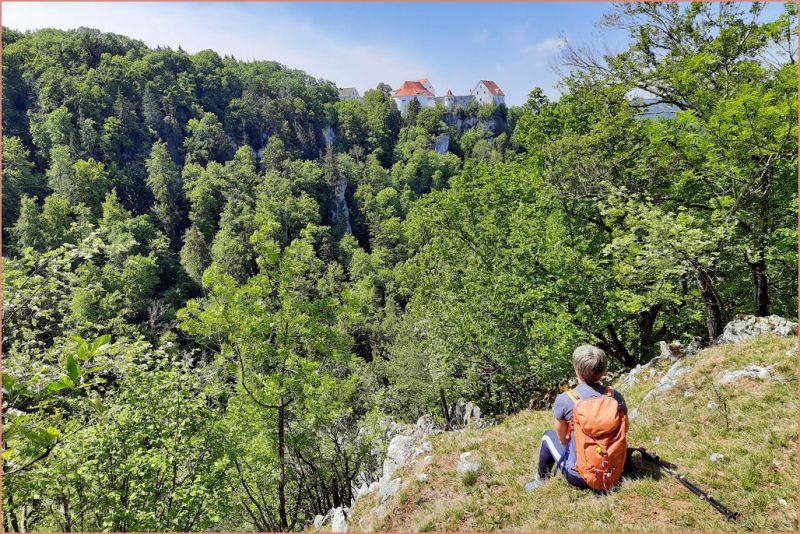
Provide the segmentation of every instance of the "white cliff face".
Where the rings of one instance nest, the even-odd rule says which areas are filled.
[[[340,177],[334,185],[334,207],[331,213],[333,225],[341,224],[346,234],[352,234],[352,229],[350,223],[350,215],[349,208],[346,203],[347,181]],[[326,146],[330,146],[335,142],[336,138],[335,132],[331,126],[326,126],[322,131]]]
[[[352,234],[352,229],[350,223],[350,215],[349,208],[346,201],[347,181],[344,179],[340,178],[334,186],[334,198],[335,202],[333,211],[332,212],[332,219],[335,225],[342,223],[345,234]]]
[[[440,154],[444,155],[447,154],[449,147],[449,134],[445,133],[438,136],[434,141],[433,150]]]
[[[502,125],[492,117],[488,118],[469,117],[461,118],[456,115],[452,115],[447,118],[446,122],[448,126],[454,126],[462,133],[481,124],[483,128],[495,134],[499,134]]]
[[[323,137],[327,146],[331,145],[335,142],[336,136],[335,132],[331,126],[326,126],[322,131]]]
[[[764,367],[753,364],[751,364],[742,369],[724,372],[716,380],[716,384],[729,384],[741,378],[751,378],[763,380],[770,380],[783,381],[786,379],[779,375],[772,374],[773,366],[771,365]]]
[[[326,530],[325,525],[331,525],[331,532],[346,532],[350,528],[351,512],[358,501],[364,497],[374,494],[378,494],[378,504],[370,512],[375,516],[383,516],[386,512],[386,504],[393,499],[404,485],[404,481],[395,475],[400,468],[409,463],[420,462],[429,463],[432,457],[424,455],[432,451],[432,443],[424,438],[442,432],[435,424],[432,418],[426,415],[421,417],[415,426],[398,424],[392,421],[388,428],[387,437],[389,441],[384,462],[378,473],[379,480],[369,483],[376,473],[362,473],[354,484],[354,498],[350,505],[331,509],[325,516],[319,515],[314,518],[313,529],[318,532]]]

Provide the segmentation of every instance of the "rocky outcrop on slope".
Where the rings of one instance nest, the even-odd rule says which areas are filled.
[[[660,354],[645,364],[639,365],[620,378],[617,387],[621,392],[639,382],[642,378],[647,379],[654,377],[661,370],[669,365],[669,369],[662,379],[664,383],[660,385],[662,392],[674,386],[674,379],[686,371],[680,371],[681,367],[680,360],[688,356],[695,354],[704,348],[703,341],[699,338],[695,338],[685,345],[679,341],[665,342],[660,342]]]
[[[729,343],[735,343],[750,340],[760,335],[770,333],[783,336],[797,335],[797,323],[775,315],[760,317],[749,315],[739,315],[725,326],[723,333],[714,341],[718,344]]]
[[[620,379],[617,388],[623,391],[643,379],[653,378],[664,367],[669,366],[654,388],[645,395],[644,401],[660,398],[677,384],[677,378],[691,370],[691,365],[686,362],[685,358],[693,355],[705,348],[702,339],[696,337],[686,344],[676,341],[660,343],[660,354],[646,364],[637,366]],[[741,342],[751,340],[761,335],[770,334],[784,336],[797,335],[797,323],[775,315],[760,317],[749,315],[740,315],[726,325],[722,335],[715,339],[713,345]],[[764,379],[782,379],[769,374],[771,369],[750,365],[743,369],[724,373],[716,379],[716,384],[726,384],[746,376]],[[636,412],[632,412],[635,419]]]
[[[313,523],[314,530],[321,531],[330,522],[332,532],[344,532],[348,529],[351,510],[360,499],[375,494],[379,495],[378,505],[371,510],[373,515],[380,516],[386,513],[386,505],[402,488],[405,482],[399,477],[395,476],[398,470],[409,463],[428,461],[433,450],[432,442],[427,437],[444,432],[430,415],[422,415],[415,425],[401,425],[391,420],[387,421],[387,436],[389,440],[385,456],[380,472],[358,477],[361,483],[354,493],[355,497],[349,507],[343,506],[332,509],[324,516],[318,514]],[[451,424],[458,427],[483,426],[489,423],[481,417],[480,409],[475,403],[459,400],[450,409]],[[372,479],[378,479],[371,483],[366,482]]]
[[[692,364],[685,359],[699,352],[704,347],[701,338],[695,338],[685,345],[675,340],[669,344],[661,342],[661,350],[658,356],[646,364],[638,366],[629,372],[619,383],[618,388],[623,391],[638,381],[641,377],[652,378],[658,373],[658,368],[669,364],[668,370],[644,397],[644,402],[660,398],[677,385],[679,377],[691,371]],[[740,315],[725,326],[723,334],[714,341],[713,345],[745,342],[765,334],[784,336],[797,335],[797,323],[775,315],[763,317]],[[747,377],[765,380],[785,380],[783,376],[772,374],[772,367],[762,367],[751,363],[742,369],[726,371],[715,378],[715,384],[720,385],[730,384],[741,378]],[[633,409],[629,415],[631,419],[635,419],[639,410]],[[692,391],[685,391],[684,395],[691,395]]]

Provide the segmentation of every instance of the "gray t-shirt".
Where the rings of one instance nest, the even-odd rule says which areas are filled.
[[[574,404],[573,401],[565,391],[557,397],[554,403],[553,409],[555,419],[565,421],[569,421],[572,416]],[[585,399],[599,397],[605,395],[606,387],[598,383],[591,384],[580,384],[573,389],[581,399]],[[580,476],[575,469],[576,457],[573,437],[571,436],[568,444],[569,448],[569,452],[566,465],[572,474]],[[627,414],[627,408],[623,396],[615,389],[613,395],[623,410]]]

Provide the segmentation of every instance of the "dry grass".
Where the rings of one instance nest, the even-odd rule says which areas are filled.
[[[651,475],[624,481],[613,493],[604,496],[572,488],[561,477],[549,481],[532,494],[525,493],[522,486],[533,477],[541,433],[552,425],[551,412],[525,411],[506,419],[502,424],[483,430],[470,429],[434,436],[431,464],[413,463],[399,471],[405,483],[399,495],[387,504],[385,517],[375,518],[370,511],[377,505],[377,496],[369,496],[356,504],[351,530],[434,531],[450,530],[668,531],[705,530],[726,531],[797,531],[797,358],[785,353],[798,339],[763,336],[753,342],[717,347],[684,360],[693,370],[679,378],[679,384],[659,401],[641,401],[664,372],[624,391],[630,409],[639,407],[639,417],[631,423],[630,446],[643,446],[677,464],[683,474],[743,516],[740,523],[732,524],[670,477],[657,478],[658,472],[645,466],[640,470]],[[745,379],[714,389],[709,386],[720,372],[744,368],[747,364],[773,365],[773,373],[786,377],[783,382]],[[467,484],[455,472],[459,454],[471,450],[483,464],[473,484]],[[729,428],[726,432],[722,410],[705,407],[710,400],[727,403]],[[713,464],[708,457],[713,452],[724,454],[724,460]],[[416,482],[415,475],[423,472],[429,474],[428,482]]]

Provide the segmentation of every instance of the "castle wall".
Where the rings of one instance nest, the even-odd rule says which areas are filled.
[[[434,101],[436,97],[431,98],[426,96],[421,96],[411,96],[393,97],[394,101],[402,115],[404,116],[409,102],[415,98],[420,102],[421,107],[427,107],[432,105],[436,105]]]

